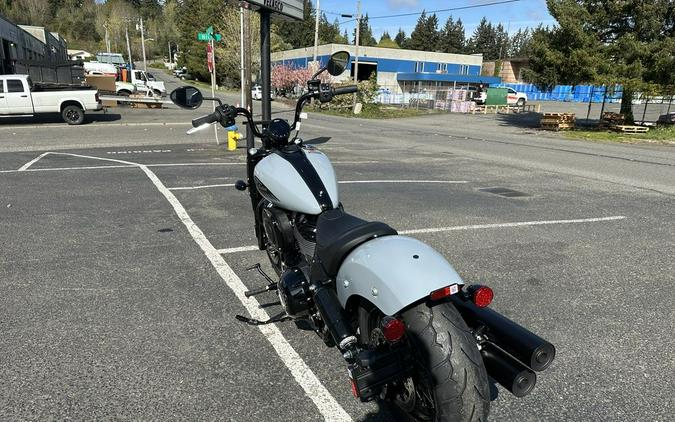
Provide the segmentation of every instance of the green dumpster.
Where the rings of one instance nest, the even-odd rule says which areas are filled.
[[[487,97],[485,103],[487,105],[507,105],[507,100],[508,88],[487,88]]]

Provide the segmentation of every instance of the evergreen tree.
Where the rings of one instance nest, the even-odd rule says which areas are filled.
[[[369,18],[367,13],[360,21],[360,25],[359,44],[362,46],[376,46],[377,42],[373,35],[372,30],[369,24]],[[354,29],[353,34],[354,43],[355,42],[356,34],[356,29]]]
[[[455,23],[450,15],[441,33],[440,38],[439,48],[442,52],[449,53],[457,53],[455,54],[463,53],[465,49],[465,29],[460,18]]]
[[[473,54],[483,54],[484,60],[495,60],[499,58],[499,47],[496,30],[490,22],[484,17],[481,20],[469,42],[469,51]]]
[[[407,39],[405,32],[400,28],[399,28],[398,32],[394,39],[394,40],[399,47],[403,47],[403,46]]]
[[[391,38],[388,32],[386,30],[382,35],[377,45],[378,47],[387,48],[400,48],[397,43],[393,40]]]
[[[409,49],[428,51],[436,51],[440,43],[440,35],[438,31],[438,19],[436,15],[427,16],[424,10],[418,19],[418,20],[415,28],[411,34],[410,39],[406,40],[403,47]]]
[[[279,35],[294,48],[299,48],[313,46],[314,44],[315,16],[316,11],[311,1],[307,0],[305,4],[303,20],[299,22],[280,19],[274,19],[277,26]]]
[[[520,58],[529,56],[529,52],[530,46],[532,39],[532,34],[529,28],[523,29],[525,30],[519,29],[510,39],[509,44],[508,57]]]

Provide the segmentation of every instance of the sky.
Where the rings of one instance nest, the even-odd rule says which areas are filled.
[[[495,5],[488,4],[502,0],[461,0],[457,1],[433,0],[362,0],[361,5],[363,15],[368,13],[375,38],[378,40],[384,31],[388,31],[393,38],[400,26],[409,36],[413,30],[418,19],[419,15],[390,18],[374,19],[373,17],[407,13],[471,6],[484,5],[470,9],[449,11],[436,13],[439,19],[439,27],[443,26],[450,15],[456,19],[461,18],[465,27],[467,38],[471,35],[483,16],[495,24],[502,23],[505,28],[509,28],[509,33],[514,33],[520,28],[535,27],[542,23],[550,26],[556,22],[549,14],[544,0],[518,0],[511,3]],[[338,16],[342,13],[351,14],[356,14],[356,0],[320,0],[320,7],[331,23],[337,17],[340,22],[349,20]],[[340,27],[347,30],[350,37],[355,26],[355,22],[348,22]],[[316,7],[316,0],[312,2]]]

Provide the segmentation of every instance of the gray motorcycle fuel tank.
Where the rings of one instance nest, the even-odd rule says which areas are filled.
[[[332,165],[326,155],[311,146],[304,148],[292,148],[287,151],[274,152],[263,159],[256,165],[254,172],[254,179],[257,187],[262,196],[276,206],[289,210],[311,215],[318,215],[324,210],[337,207],[339,203],[337,179]]]

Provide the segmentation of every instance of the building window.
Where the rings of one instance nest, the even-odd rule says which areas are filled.
[[[460,74],[463,75],[468,75],[469,73],[469,66],[467,65],[460,65]]]
[[[443,73],[447,73],[447,63],[439,63],[438,68],[439,72]]]
[[[415,68],[415,72],[424,72],[424,62],[416,62]]]

